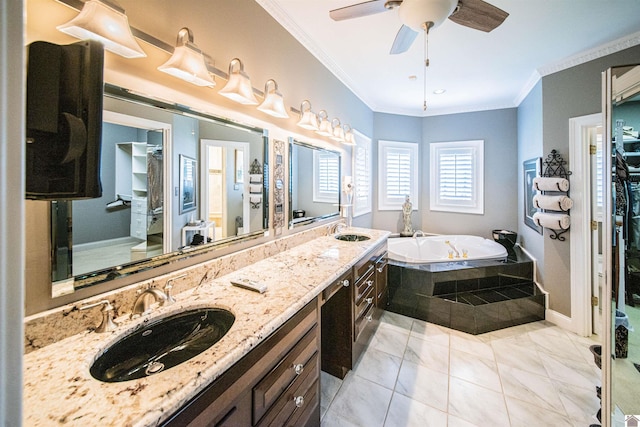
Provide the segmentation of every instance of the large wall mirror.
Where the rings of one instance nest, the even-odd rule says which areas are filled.
[[[264,235],[268,227],[268,193],[265,185],[268,168],[268,139],[264,130],[217,117],[196,112],[188,108],[147,98],[108,84],[105,88],[101,161],[102,197],[95,199],[51,202],[52,282],[52,295],[56,297],[101,282],[158,266],[211,249],[214,245],[229,244]]]
[[[610,303],[610,312],[606,322],[609,339],[603,343],[603,368],[605,381],[609,380],[610,388],[603,393],[603,414],[611,413],[611,418],[603,421],[604,425],[625,425],[626,417],[640,415],[640,331],[640,66],[626,66],[608,70],[605,82],[608,104],[605,109],[607,115],[608,152],[612,154],[609,166],[611,181],[607,180],[607,187],[611,189],[610,210],[607,216],[610,220],[610,240],[607,245],[610,251],[605,259],[611,266],[611,273],[607,279],[609,286],[605,301]],[[610,412],[604,410],[608,405]]]
[[[290,138],[289,145],[289,169],[290,173],[289,186],[290,228],[311,223],[323,219],[339,215],[340,206],[341,160],[339,152],[316,147]]]

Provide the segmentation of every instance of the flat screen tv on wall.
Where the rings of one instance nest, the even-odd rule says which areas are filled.
[[[41,200],[64,200],[101,197],[102,192],[100,177],[100,161],[103,97],[103,76],[104,54],[103,46],[98,42],[88,40],[68,45],[58,45],[41,41],[31,43],[28,47],[26,128],[26,198]]]

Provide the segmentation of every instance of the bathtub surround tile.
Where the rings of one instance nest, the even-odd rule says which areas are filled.
[[[385,426],[442,425],[442,413],[446,413],[448,427],[521,426],[537,425],[581,427],[596,423],[595,415],[600,405],[594,387],[600,383],[599,376],[592,378],[593,383],[586,388],[551,377],[558,374],[549,372],[541,359],[554,357],[553,364],[558,363],[559,357],[542,351],[541,343],[545,338],[570,340],[580,355],[594,340],[580,338],[545,321],[538,321],[480,335],[472,335],[414,319],[409,338],[391,400],[384,419]],[[363,426],[368,424],[344,420],[330,410],[322,421],[322,427]],[[585,379],[589,378],[588,370],[581,366]],[[566,369],[571,368],[572,360],[566,360]],[[402,320],[394,316],[393,323],[397,325]],[[567,378],[578,382],[574,376]],[[400,334],[405,330],[396,328]],[[416,425],[414,416],[420,421]],[[555,365],[553,369],[562,369]],[[496,381],[501,385],[499,390]]]

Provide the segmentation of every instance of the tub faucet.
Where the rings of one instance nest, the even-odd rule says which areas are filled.
[[[420,230],[416,230],[413,235],[413,238],[417,238],[419,234],[422,237],[426,236],[424,232]]]
[[[448,240],[445,240],[444,243],[451,247],[451,249],[455,252],[456,256],[454,257],[459,258],[460,258],[460,254],[456,247]]]
[[[167,300],[167,295],[161,290],[154,287],[150,287],[140,293],[135,301],[132,312],[131,316],[138,314],[144,315],[150,311],[151,304],[154,302],[159,302],[162,306]]]

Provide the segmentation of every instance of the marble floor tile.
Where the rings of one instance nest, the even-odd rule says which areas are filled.
[[[382,315],[380,319],[380,324],[382,324],[395,327],[401,330],[401,331],[410,332],[412,327],[413,322],[412,318],[395,313],[385,311]]]
[[[543,410],[539,407],[523,401],[507,396],[506,399],[511,425],[511,427],[529,427],[533,425],[543,426],[564,427],[573,427],[573,423],[568,416],[562,413],[555,412],[550,410]]]
[[[448,416],[448,427],[486,427],[483,425],[478,425],[460,418],[450,414]]]
[[[553,355],[548,355],[541,359],[547,371],[549,378],[589,389],[599,380],[600,374],[599,370],[595,365],[566,359]]]
[[[320,403],[321,419],[323,418],[326,412],[338,391],[343,381],[325,372],[321,372],[321,390]]]
[[[449,373],[449,346],[444,346],[430,342],[414,336],[410,336],[404,356],[404,360],[405,360],[428,367],[437,371],[447,374]]]
[[[538,330],[540,331],[529,332],[528,335],[537,346],[539,351],[563,357],[570,360],[581,361],[585,360],[571,339],[564,335],[552,333],[548,330]]]
[[[347,375],[341,387],[325,415],[325,419],[327,423],[331,420],[338,417],[351,424],[346,424],[349,425],[379,427],[383,426],[384,421],[392,396],[392,391],[375,383],[355,375]]]
[[[437,325],[418,320],[414,320],[411,331],[411,336],[416,337],[428,342],[449,347],[449,334],[447,330]]]
[[[447,427],[447,416],[446,412],[441,411],[398,393],[394,393],[391,402],[384,425],[384,427]]]
[[[596,414],[600,408],[600,401],[597,397],[595,385],[591,389],[587,389],[558,381],[551,380],[558,391],[561,401],[568,415],[574,420],[580,421],[584,425],[588,425],[594,422]]]
[[[402,365],[396,386],[395,391],[420,402],[443,411],[447,411],[448,397],[448,387],[449,377],[448,375],[408,361],[404,361]]]
[[[450,382],[449,401],[448,412],[450,414],[481,426],[504,427],[509,426],[509,420],[503,394],[490,390],[451,376]]]
[[[501,339],[491,342],[494,352],[496,362],[519,368],[532,373],[540,375],[549,375],[537,351],[537,350],[519,345],[515,339]]]
[[[361,377],[374,382],[393,391],[398,375],[402,360],[399,356],[394,356],[386,352],[381,351],[374,348],[368,348],[362,355],[353,370],[354,374]]]
[[[498,392],[502,391],[501,382],[496,363],[491,359],[487,359],[460,350],[452,349],[450,356],[450,376],[462,379],[480,386],[482,386]]]
[[[511,367],[507,365],[498,364],[498,367],[505,395],[516,398],[522,401],[528,402],[541,408],[547,409],[563,413],[564,409],[558,393],[550,379],[546,377],[530,373],[521,369]]]
[[[398,357],[403,357],[409,337],[409,333],[400,331],[392,327],[385,327],[385,325],[381,324],[373,335],[368,347],[376,349]]]
[[[483,358],[495,360],[493,349],[490,344],[480,341],[480,339],[472,335],[458,333],[450,335],[450,344],[452,349],[454,349],[470,353]]]

